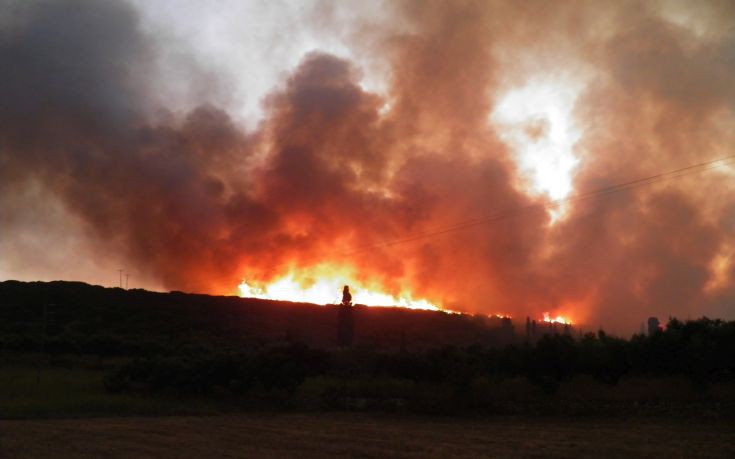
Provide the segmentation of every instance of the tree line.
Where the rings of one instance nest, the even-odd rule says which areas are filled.
[[[697,389],[705,391],[709,384],[716,382],[735,382],[735,323],[703,318],[684,322],[672,318],[665,329],[648,336],[638,334],[627,340],[607,335],[604,331],[589,333],[578,339],[565,334],[545,335],[534,344],[525,343],[498,348],[477,345],[464,347],[446,346],[419,352],[381,352],[366,348],[340,349],[316,349],[299,342],[268,346],[235,352],[195,352],[133,359],[115,370],[108,378],[109,389],[206,394],[218,390],[243,393],[254,387],[292,392],[309,378],[324,376],[339,379],[389,378],[416,383],[439,383],[460,392],[478,378],[503,379],[522,378],[550,393],[557,391],[561,383],[580,375],[586,375],[603,384],[615,386],[623,377],[686,377]]]

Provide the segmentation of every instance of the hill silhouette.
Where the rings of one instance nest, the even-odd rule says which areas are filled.
[[[690,413],[712,410],[717,415],[731,416],[735,392],[735,322],[704,318],[682,322],[672,318],[663,329],[626,340],[599,331],[579,337],[568,333],[547,333],[535,341],[509,333],[502,320],[432,311],[356,306],[352,311],[355,325],[353,346],[338,347],[338,306],[180,293],[166,293],[98,287],[76,282],[4,282],[0,283],[0,369],[21,374],[33,365],[36,376],[44,365],[54,371],[105,370],[104,388],[111,393],[156,394],[233,397],[245,406],[272,407],[291,406],[331,409],[369,409],[404,410],[420,413],[486,413],[589,412],[602,413],[637,412],[640,404],[665,399],[666,403],[652,412],[672,410]],[[686,393],[666,395],[669,388],[683,382],[692,387]],[[519,341],[502,347],[503,341]]]
[[[51,348],[61,352],[71,351],[96,353],[107,347],[109,352],[127,354],[146,353],[146,348],[219,347],[255,346],[276,342],[295,341],[319,348],[329,348],[337,345],[337,322],[338,306],[175,292],[162,293],[136,289],[126,290],[65,281],[43,282],[0,281],[0,346],[17,350],[36,350],[43,330],[45,304],[48,312],[46,338]],[[413,350],[452,345],[499,345],[507,343],[509,336],[486,318],[440,312],[391,307],[369,307],[358,305],[354,306],[355,327],[355,345],[397,351],[402,344]]]

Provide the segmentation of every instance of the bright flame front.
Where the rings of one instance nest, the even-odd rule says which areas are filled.
[[[549,323],[555,323],[562,324],[571,325],[571,320],[560,315],[558,315],[555,317],[551,317],[549,313],[543,313],[543,321]]]
[[[344,285],[348,285],[351,291],[353,303],[374,306],[389,307],[393,306],[416,309],[443,311],[441,307],[424,299],[415,299],[409,292],[403,292],[397,296],[381,292],[377,286],[363,284],[344,274],[336,274],[328,276],[320,276],[316,279],[308,278],[301,280],[291,273],[266,284],[250,282],[243,280],[239,286],[240,297],[247,297],[264,299],[314,303],[319,304],[337,304],[341,302],[342,289]]]

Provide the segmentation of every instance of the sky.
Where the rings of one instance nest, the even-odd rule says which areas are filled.
[[[540,317],[545,313],[612,330],[634,331],[650,316],[735,318],[735,160],[710,161],[735,155],[735,3],[723,1],[523,1],[186,1],[0,0],[0,279],[39,280],[67,279],[116,287],[123,268],[131,287],[330,301],[349,282],[358,301],[436,307],[472,313]],[[609,194],[595,191],[703,163],[698,167]]]

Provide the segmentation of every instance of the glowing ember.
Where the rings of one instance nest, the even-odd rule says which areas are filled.
[[[549,323],[555,323],[571,325],[571,320],[560,315],[558,315],[555,317],[551,317],[549,313],[543,313],[543,321]]]
[[[317,280],[309,281],[300,281],[291,273],[267,284],[259,284],[243,281],[239,286],[240,296],[264,299],[304,302],[319,304],[338,304],[341,300],[341,293],[344,285],[349,285],[353,296],[353,303],[374,306],[388,307],[395,306],[414,309],[433,310],[443,310],[442,308],[424,299],[414,299],[409,293],[404,292],[397,296],[381,292],[374,287],[368,287],[347,277],[340,276],[328,277],[321,277]]]

